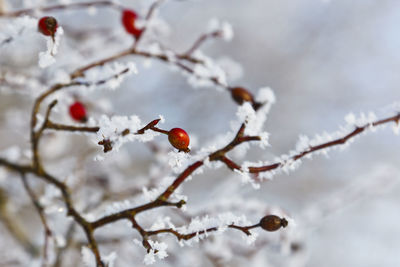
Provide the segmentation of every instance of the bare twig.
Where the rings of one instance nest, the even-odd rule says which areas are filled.
[[[50,239],[52,235],[52,231],[48,225],[47,220],[44,213],[44,208],[43,208],[34,192],[30,186],[24,174],[21,174],[21,177],[24,187],[28,194],[34,206],[37,211],[43,225],[44,229],[44,235],[43,256],[43,266],[47,266],[48,254],[48,244]]]
[[[32,14],[38,11],[46,12],[62,10],[69,9],[74,9],[94,7],[109,7],[113,8],[117,10],[121,10],[125,8],[121,5],[113,1],[93,1],[91,2],[71,3],[65,4],[61,4],[43,7],[30,8],[11,12],[2,12],[0,9],[0,16],[9,17],[17,17],[22,15],[31,14]]]

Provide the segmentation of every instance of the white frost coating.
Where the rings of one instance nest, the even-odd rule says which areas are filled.
[[[227,42],[232,40],[234,36],[234,34],[233,30],[232,25],[227,22],[222,22],[221,27],[221,33],[223,40],[227,41]]]
[[[227,82],[225,72],[218,66],[212,62],[211,61],[207,61],[203,63],[205,64],[195,64],[194,69],[193,67],[193,72],[189,77],[188,82],[195,88],[199,87],[203,87],[214,86],[214,83],[209,79],[215,79],[221,84],[225,86],[227,85]]]
[[[241,176],[241,180],[242,184],[246,184],[250,183],[254,189],[259,189],[260,187],[260,185],[254,181],[254,179],[249,175],[251,175],[248,171],[248,170],[247,166],[242,166],[242,171],[235,169],[234,172],[239,174]]]
[[[62,27],[58,27],[54,37],[54,43],[52,38],[46,37],[47,41],[47,50],[39,53],[39,60],[38,64],[40,68],[44,68],[48,67],[56,62],[55,57],[53,57],[57,54],[59,45],[60,45],[61,37],[64,33]]]
[[[349,124],[354,125],[356,122],[356,117],[354,113],[350,113],[346,115],[345,118],[346,123]]]
[[[101,141],[105,140],[109,140],[112,144],[112,151],[118,151],[119,149],[124,143],[134,141],[146,142],[151,141],[154,137],[159,135],[159,133],[154,131],[148,130],[143,134],[135,134],[139,129],[143,128],[147,124],[142,124],[138,116],[134,115],[129,117],[125,116],[116,116],[110,117],[103,115],[100,119],[98,124],[100,129],[97,133],[96,138],[94,141],[96,144]],[[129,134],[123,136],[122,132],[127,129],[129,130]],[[101,160],[103,157],[97,157],[96,160]],[[160,117],[162,121],[163,121],[163,117]]]
[[[160,45],[159,43],[155,42],[145,46],[142,50],[145,52],[150,53],[150,54],[155,56],[159,55],[163,55],[163,50]]]
[[[270,134],[267,132],[261,132],[259,135],[260,139],[261,137],[260,143],[260,147],[264,149],[265,148],[270,146],[269,142],[269,138]]]
[[[168,188],[168,186],[177,178],[172,176],[167,176],[162,179],[159,183],[157,187],[150,189],[149,189],[145,187],[142,188],[144,198],[146,202],[150,202],[155,200],[158,196]],[[177,202],[182,200],[187,201],[187,196],[179,194],[182,190],[182,186],[178,188],[174,191],[174,193],[170,196],[169,200],[173,202],[177,200]],[[186,181],[189,180],[189,176],[186,180]]]
[[[194,88],[205,87],[212,87],[217,89],[221,89],[220,87],[215,85],[215,83],[211,80],[216,80],[220,84],[227,87],[227,79],[225,71],[210,58],[206,56],[201,52],[197,50],[193,53],[193,57],[197,59],[202,61],[203,63],[195,64],[193,68],[193,73],[189,73],[186,71],[182,71],[182,74],[188,77],[188,81],[190,85]]]
[[[262,149],[264,149],[269,146],[269,133],[262,130],[265,122],[267,118],[267,115],[273,103],[275,103],[275,96],[273,92],[270,88],[266,87],[260,89],[255,99],[256,102],[263,104],[256,112],[250,102],[245,102],[240,106],[239,106],[236,114],[239,120],[231,122],[231,127],[233,131],[237,131],[240,124],[244,122],[246,125],[245,131],[245,135],[250,136],[258,136],[262,139],[258,143]]]
[[[143,261],[145,265],[150,265],[156,262],[156,257],[159,259],[163,259],[167,257],[168,255],[166,251],[167,247],[168,247],[166,243],[149,240],[148,241],[149,243],[152,248],[145,256]]]
[[[150,265],[156,262],[154,250],[152,248],[145,256],[143,262],[146,265]]]
[[[353,113],[350,113],[345,116],[345,120],[349,127],[350,126],[354,126],[361,127],[367,124],[374,122],[377,118],[377,117],[373,112],[369,112],[366,114],[363,112],[362,111],[358,117]]]
[[[251,235],[242,235],[242,236],[245,241],[247,245],[251,245],[254,244],[257,239],[257,238],[259,235],[258,233],[254,232],[253,231]]]
[[[237,115],[240,123],[244,121],[246,122],[245,134],[251,136],[261,136],[263,141],[259,143],[262,149],[268,146],[268,138],[269,134],[267,132],[263,132],[262,130],[268,114],[272,105],[276,102],[275,96],[272,89],[266,87],[259,89],[254,101],[264,104],[255,112],[254,110],[249,102],[245,102],[242,106],[242,108],[239,108]]]
[[[226,41],[230,41],[232,40],[234,35],[232,27],[228,22],[224,21],[222,22],[217,19],[218,18],[215,18],[211,19],[208,25],[208,32],[214,32],[219,31],[220,33],[221,38]]]
[[[247,125],[249,121],[252,121],[256,119],[256,113],[251,104],[252,103],[246,102],[245,102],[240,106],[239,106],[237,111],[236,114],[240,122],[244,122],[247,121]]]
[[[95,257],[91,250],[87,247],[86,246],[82,246],[81,250],[82,260],[85,267],[96,267],[96,262]]]
[[[149,21],[144,20],[140,21],[140,20],[137,21],[138,25],[138,27],[146,27],[146,34],[143,35],[141,40],[142,42],[140,46],[141,49],[146,47],[147,46],[149,42],[153,42],[154,40],[158,40],[169,35],[171,31],[170,27],[166,21],[157,16],[157,12],[154,12],[152,17]]]
[[[114,63],[107,64],[102,67],[97,68],[93,68],[85,73],[85,78],[81,78],[75,79],[84,83],[89,83],[93,85],[88,87],[90,89],[109,89],[114,90],[118,88],[124,80],[124,79],[132,74],[137,74],[137,70],[136,65],[132,62],[123,63],[117,62],[112,62]],[[98,79],[108,79],[105,83],[98,85],[94,84],[100,80]],[[128,70],[125,72],[123,71]]]
[[[182,171],[188,166],[191,161],[189,161],[190,157],[191,156],[187,153],[183,152],[172,151],[168,153],[168,163],[175,173],[178,173]]]
[[[398,122],[394,124],[392,128],[395,135],[399,135],[400,133],[400,123]]]
[[[368,114],[362,113],[358,117],[352,113],[346,115],[345,120],[347,124],[345,126],[341,126],[339,130],[332,133],[323,132],[322,134],[316,134],[314,138],[310,138],[304,135],[300,135],[294,150],[289,151],[289,153],[276,157],[272,163],[267,161],[263,162],[260,161],[255,163],[247,162],[242,166],[242,169],[249,166],[255,167],[266,166],[272,164],[278,163],[281,165],[277,168],[266,172],[261,172],[257,175],[260,180],[267,179],[271,179],[274,175],[282,173],[288,174],[296,170],[302,163],[301,159],[294,160],[293,157],[302,153],[309,151],[311,147],[315,147],[325,143],[331,142],[331,141],[342,138],[347,135],[357,127],[369,126],[364,131],[374,131],[379,128],[383,128],[385,126],[373,127],[372,124],[377,118],[373,112],[366,113]],[[359,136],[354,136],[344,144],[340,144],[340,146],[335,146],[329,147],[315,151],[304,156],[304,158],[312,159],[312,155],[323,155],[328,156],[328,152],[335,149],[344,149],[355,140]],[[393,129],[396,135],[400,130],[398,124],[396,124]],[[246,178],[242,180],[246,183]],[[241,171],[240,174],[244,175]]]
[[[372,124],[378,117],[372,112],[368,112],[368,114],[362,113],[357,117],[354,113],[350,113],[345,116],[346,125],[340,127],[340,129],[332,133],[324,132],[321,134],[316,134],[312,139],[308,137],[303,135],[299,136],[299,139],[296,145],[296,151],[293,152],[293,154],[302,152],[307,150],[312,146],[318,146],[318,145],[342,138],[354,130],[355,127],[363,127],[367,125],[371,125],[365,129],[373,131],[378,127],[372,127],[371,123]],[[332,149],[336,149],[336,147],[329,147],[312,153],[315,154],[325,154]],[[342,148],[347,146],[354,141],[355,137],[354,137],[345,142],[347,143],[340,146]]]
[[[160,114],[159,117],[160,120],[159,123],[164,123],[165,121],[165,120],[164,116]]]
[[[274,93],[272,89],[268,87],[262,87],[264,88],[260,88],[256,97],[256,101],[263,103],[266,103],[267,106],[275,103],[276,102],[276,98]]]
[[[170,228],[175,230],[176,229],[175,225],[171,222],[171,218],[167,216],[165,217],[158,217],[151,227],[150,226],[150,231],[153,231],[166,228]]]
[[[198,233],[199,232],[210,228],[217,227],[218,229],[217,231],[209,232],[202,234],[197,234],[194,238],[184,241],[181,240],[180,243],[182,245],[186,244],[190,246],[192,242],[199,242],[200,240],[205,238],[212,234],[221,234],[227,229],[229,225],[234,224],[240,226],[247,226],[251,224],[244,215],[237,216],[232,213],[228,212],[226,213],[222,213],[216,217],[210,217],[207,215],[201,218],[193,218],[190,224],[186,226],[178,227],[177,230],[179,233],[184,234]]]
[[[27,16],[22,16],[24,17],[19,17],[13,20],[9,23],[4,26],[0,26],[0,43],[7,41],[5,40],[9,40],[17,38],[20,34],[28,32],[36,32],[37,30],[37,23],[38,23],[37,19]]]
[[[108,267],[114,267],[115,265],[115,261],[117,257],[117,256],[116,252],[111,252],[109,255],[105,256],[102,257],[102,260],[106,263],[104,264]]]

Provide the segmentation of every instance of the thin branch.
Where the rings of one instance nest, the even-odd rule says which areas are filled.
[[[23,185],[29,196],[32,202],[32,203],[37,211],[43,225],[44,229],[44,235],[43,256],[43,266],[46,266],[48,258],[48,244],[50,239],[52,235],[52,231],[48,225],[47,220],[44,213],[44,208],[43,208],[34,192],[30,186],[24,174],[21,174],[21,178],[23,183]]]
[[[132,49],[128,49],[128,50],[123,51],[116,54],[103,59],[87,65],[83,67],[77,69],[70,74],[71,79],[75,79],[75,78],[84,76],[84,73],[88,70],[98,66],[101,66],[105,64],[116,60],[126,56],[132,54]]]
[[[157,0],[151,5],[145,17],[145,26],[142,30],[142,31],[136,40],[134,44],[133,49],[135,49],[138,45],[143,35],[146,31],[147,29],[147,25],[152,18],[154,16],[155,12],[159,7],[165,0]]]
[[[17,17],[22,15],[31,14],[32,14],[38,11],[46,12],[62,10],[69,9],[74,9],[94,7],[110,7],[115,9],[119,11],[124,9],[125,8],[121,5],[113,1],[95,1],[91,2],[71,3],[65,4],[61,4],[43,7],[38,7],[19,10],[11,12],[0,12],[0,16],[9,17]]]
[[[399,114],[383,119],[370,123],[364,125],[360,127],[356,127],[353,131],[341,138],[335,139],[335,140],[318,145],[314,146],[311,146],[306,150],[290,158],[295,161],[300,159],[309,154],[327,148],[345,144],[349,140],[360,134],[371,127],[375,127],[381,125],[392,122],[399,124],[400,118],[400,112]],[[249,167],[248,169],[250,173],[256,173],[268,171],[281,167],[284,163],[275,163],[269,165],[258,167]]]
[[[202,34],[187,51],[180,56],[185,57],[187,57],[191,55],[206,41],[210,39],[218,37],[221,35],[221,31],[219,30],[208,33]]]
[[[150,130],[164,134],[168,135],[169,131],[165,130],[155,127],[161,119],[157,119],[152,121],[142,128],[138,130],[134,133],[131,133],[131,132],[128,128],[124,130],[120,133],[121,136],[125,136],[130,134],[137,135],[141,135],[145,133],[146,131]],[[103,150],[105,154],[113,149],[113,143],[108,138],[104,138],[104,139],[98,142],[98,144],[103,146]]]
[[[79,126],[67,125],[55,123],[51,122],[53,121],[48,120],[45,126],[46,129],[50,129],[60,131],[80,132],[94,133],[98,132],[100,128],[98,127],[93,127]]]
[[[199,235],[208,234],[206,233],[217,231],[221,228],[217,227],[211,227],[200,231],[187,234],[182,234],[175,230],[171,228],[161,229],[153,231],[146,231],[145,230],[144,235],[148,236],[157,235],[163,233],[170,233],[174,235],[175,235],[178,240],[188,240],[193,238]],[[249,226],[240,226],[233,224],[229,225],[227,225],[227,227],[241,231],[244,233],[248,236],[252,235],[250,234],[252,233],[248,230],[261,226],[257,224]]]

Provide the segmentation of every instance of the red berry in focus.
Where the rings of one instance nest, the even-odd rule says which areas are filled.
[[[138,17],[138,15],[133,10],[125,9],[122,14],[122,23],[126,31],[131,34],[137,39],[141,34],[143,30],[142,29],[138,29],[136,25],[135,24]]]
[[[53,17],[49,16],[45,16],[40,19],[38,23],[38,31],[47,36],[54,36],[58,26],[57,20]]]
[[[74,103],[69,107],[70,116],[75,120],[81,122],[85,122],[87,121],[86,110],[85,106],[80,102],[78,101]]]
[[[183,129],[179,128],[172,128],[168,133],[168,139],[172,146],[180,150],[180,151],[189,152],[189,147],[188,149],[189,143],[190,142],[189,135]]]

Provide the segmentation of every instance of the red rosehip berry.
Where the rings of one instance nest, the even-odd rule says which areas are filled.
[[[288,221],[284,218],[281,218],[275,215],[267,215],[260,220],[260,227],[265,230],[268,231],[276,231],[282,227],[284,227],[284,228],[288,225]]]
[[[39,19],[38,24],[38,31],[47,36],[50,36],[54,37],[54,35],[57,30],[58,25],[57,21],[54,17],[48,16],[46,16]]]
[[[76,102],[72,104],[69,108],[70,116],[75,120],[81,122],[87,122],[86,109],[85,107],[81,102],[77,101]]]
[[[143,30],[136,27],[138,26],[134,25],[136,24],[136,20],[138,17],[138,16],[135,11],[128,9],[124,9],[122,15],[122,23],[126,31],[127,32],[131,34],[137,39],[141,34]]]
[[[172,128],[168,133],[168,139],[172,146],[180,150],[180,151],[189,152],[189,147],[188,149],[189,143],[190,142],[189,135],[183,129],[179,128]]]

